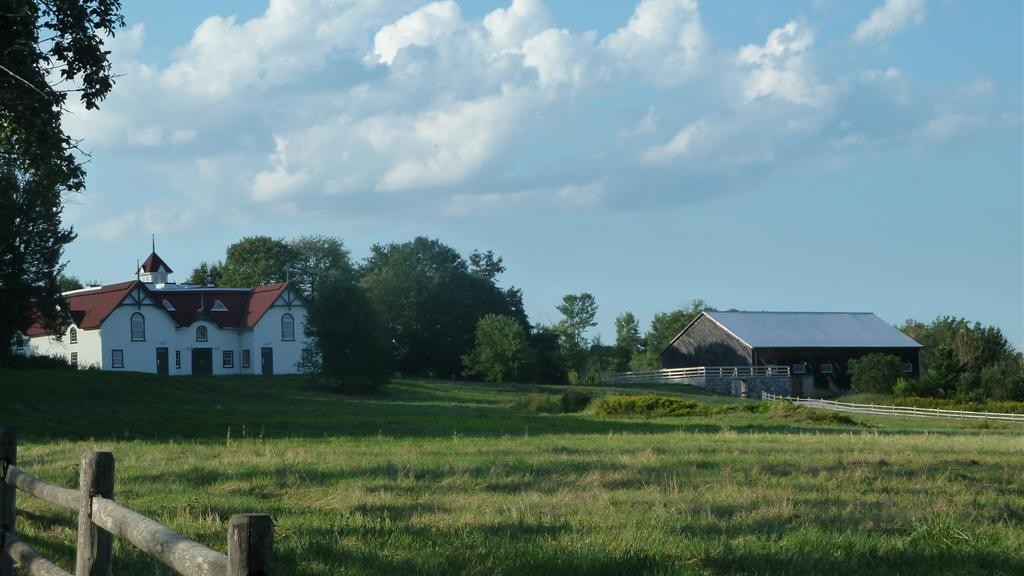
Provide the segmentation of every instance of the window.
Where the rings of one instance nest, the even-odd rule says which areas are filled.
[[[830,363],[824,363],[826,364],[821,364],[820,368],[820,372],[823,374],[832,374],[833,372],[833,365]]]
[[[290,313],[286,313],[282,316],[281,323],[281,337],[282,341],[295,341],[294,318]]]
[[[145,318],[141,313],[137,312],[131,315],[131,341],[145,341]]]
[[[196,342],[208,342],[208,329],[204,326],[200,325],[196,330]]]
[[[181,351],[175,351],[175,369],[181,369]]]
[[[71,364],[74,368],[78,368],[78,353],[73,351],[70,355],[70,362]]]
[[[312,348],[304,348],[302,351],[302,368],[305,370],[309,370],[313,368],[314,353]]]
[[[913,373],[913,364],[911,363],[903,363],[902,366],[902,372],[906,374]]]
[[[234,368],[234,355],[232,350],[225,350],[222,357],[223,363],[223,368]]]
[[[69,338],[70,344],[77,344],[78,340],[77,330],[75,327],[71,327],[70,331],[69,332]]]
[[[114,349],[110,352],[112,353],[111,360],[111,364],[112,368],[124,368],[124,359],[123,350],[119,349]]]
[[[245,349],[241,351],[241,368],[246,369],[250,368],[251,363],[251,359],[250,350]]]
[[[211,311],[225,312],[229,310],[228,309],[221,300],[216,300],[213,306],[211,307]]]
[[[806,373],[806,364],[800,363],[802,364],[796,364],[792,365],[792,369],[791,370],[792,374],[802,374]]]
[[[172,312],[176,311],[175,307],[171,304],[171,302],[166,299],[162,299],[162,304],[163,306],[167,311]]]

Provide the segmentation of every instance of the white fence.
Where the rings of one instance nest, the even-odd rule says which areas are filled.
[[[1018,414],[956,410],[948,410],[929,408],[848,403],[819,399],[784,396],[763,392],[761,400],[786,400],[798,405],[814,408],[843,412],[892,416],[942,418],[995,420],[1024,422],[1024,414]]]
[[[785,377],[790,377],[790,366],[716,366],[712,367],[697,367],[618,373],[607,378],[608,383],[642,383],[649,384],[677,382],[692,378],[710,377],[715,378]]]

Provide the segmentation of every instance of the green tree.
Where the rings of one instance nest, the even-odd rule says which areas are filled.
[[[112,87],[113,81],[102,38],[124,25],[118,0],[67,0],[59,2],[36,0],[6,0],[0,8],[0,225],[0,342],[9,343],[15,332],[27,327],[35,314],[53,329],[63,322],[58,307],[61,301],[58,277],[63,267],[60,261],[64,246],[75,238],[73,231],[62,224],[62,192],[83,190],[86,173],[74,154],[79,144],[63,131],[61,118],[68,93],[76,90],[86,109],[96,108]],[[0,345],[0,364],[9,358],[9,346]]]
[[[410,242],[374,245],[362,269],[362,283],[380,314],[387,336],[393,347],[396,368],[404,374],[440,377],[454,377],[462,373],[462,356],[472,347],[477,323],[487,313],[501,314],[513,317],[526,328],[530,325],[522,309],[521,293],[513,288],[502,290],[495,285],[493,278],[471,273],[468,265],[457,251],[437,240],[419,237]]]
[[[60,292],[67,292],[84,288],[82,283],[78,277],[60,274],[57,280]]]
[[[200,265],[193,269],[190,275],[186,280],[186,283],[204,286],[211,284],[217,284],[221,276],[220,271],[222,264],[219,262],[210,264],[204,261]]]
[[[858,393],[874,393],[891,394],[895,385],[902,375],[902,361],[899,357],[882,353],[871,353],[860,358],[850,360],[848,370],[851,377],[851,389]]]
[[[295,259],[289,265],[291,272],[290,279],[311,300],[318,298],[320,285],[335,276],[352,279],[355,274],[348,252],[341,240],[333,237],[320,235],[301,236],[287,243]]]
[[[9,345],[16,332],[27,330],[37,319],[56,333],[66,319],[62,311],[67,309],[58,281],[63,267],[61,260],[63,246],[74,238],[73,232],[61,224],[61,204],[52,197],[57,194],[55,189],[20,172],[11,160],[0,157],[0,364],[6,364],[10,357],[11,349]]]
[[[656,313],[643,340],[643,351],[634,355],[631,361],[631,370],[637,371],[646,370],[655,370],[661,368],[661,351],[670,344],[675,337],[691,322],[699,316],[701,312],[715,310],[702,299],[694,299],[691,303],[689,309],[678,309],[674,311],[665,313]]]
[[[521,323],[512,317],[489,313],[478,321],[475,332],[475,345],[462,359],[466,375],[480,377],[489,382],[521,382],[529,375],[532,358],[532,351],[527,339],[527,334]]]
[[[489,250],[482,252],[475,250],[470,254],[469,261],[469,269],[470,273],[493,283],[498,276],[506,271],[502,257],[496,257],[493,252]]]
[[[621,372],[629,369],[630,361],[634,354],[642,353],[642,340],[637,319],[632,312],[625,312],[616,317],[615,323],[616,335],[615,351],[616,357],[615,370]]]
[[[922,345],[922,370],[921,381],[917,387],[918,393],[951,398],[963,401],[974,401],[992,398],[1024,400],[1018,383],[1024,376],[1024,358],[1020,352],[1016,351],[998,328],[950,316],[943,316],[928,324],[909,319],[900,329]]]
[[[390,364],[391,352],[377,314],[364,289],[352,278],[330,277],[320,284],[317,299],[311,302],[306,325],[306,334],[314,343],[320,354],[322,374],[340,390],[363,391],[376,388],[387,382],[391,373]]]
[[[225,260],[220,269],[220,284],[230,287],[253,287],[265,284],[284,281],[288,278],[290,268],[296,260],[295,251],[282,239],[276,239],[265,236],[253,236],[244,238],[228,247]]]
[[[85,109],[95,109],[113,87],[114,80],[103,39],[124,25],[120,0],[5,0],[0,10],[0,153],[14,162],[13,169],[24,178],[30,178],[36,187],[46,191],[53,207],[60,205],[59,191],[82,190],[85,184],[85,170],[75,157],[79,143],[64,131],[61,120],[69,92],[77,92]]]

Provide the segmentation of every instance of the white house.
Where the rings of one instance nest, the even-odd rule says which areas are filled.
[[[307,303],[300,293],[286,281],[253,288],[224,288],[168,282],[168,276],[174,271],[153,251],[140,268],[137,280],[66,292],[71,320],[58,340],[38,324],[25,331],[28,338],[26,354],[62,356],[77,366],[176,375],[269,374],[290,374],[302,372],[311,362],[313,353],[304,331],[307,314]]]

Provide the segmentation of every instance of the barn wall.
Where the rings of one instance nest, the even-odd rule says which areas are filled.
[[[701,366],[752,366],[751,350],[744,344],[706,316],[700,316],[688,329],[667,348],[661,354],[662,368],[677,368]]]
[[[918,377],[920,372],[919,359],[919,350],[915,348],[758,348],[754,352],[759,364],[792,365],[807,363],[807,374],[814,374],[817,387],[827,386],[829,376],[834,383],[844,386],[849,384],[849,361],[873,353],[883,353],[898,357],[905,363],[913,364],[913,371],[906,376]],[[830,363],[834,365],[831,376],[822,373],[820,365]]]

